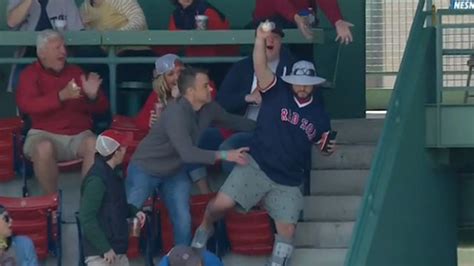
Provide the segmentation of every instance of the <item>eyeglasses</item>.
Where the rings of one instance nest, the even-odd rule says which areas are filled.
[[[297,68],[293,70],[293,75],[298,76],[316,76],[316,71],[314,69],[306,68]]]

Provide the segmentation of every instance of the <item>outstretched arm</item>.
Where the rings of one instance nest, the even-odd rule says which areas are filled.
[[[266,51],[266,39],[271,33],[271,27],[268,22],[264,22],[258,26],[256,36],[253,53],[253,58],[255,74],[257,79],[257,86],[259,90],[263,92],[270,88],[272,84],[275,80],[275,75],[268,66],[267,62]]]

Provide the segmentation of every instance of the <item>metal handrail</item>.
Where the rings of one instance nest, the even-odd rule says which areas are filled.
[[[68,58],[68,62],[83,64],[87,63],[98,64],[107,64],[109,68],[109,93],[111,110],[112,114],[116,114],[117,110],[117,89],[116,78],[117,76],[116,65],[129,63],[138,64],[151,64],[156,60],[152,57],[118,57],[115,52],[122,46],[134,46],[151,45],[155,46],[166,45],[249,45],[254,43],[255,37],[255,30],[237,30],[195,31],[191,30],[183,31],[151,30],[148,31],[138,31],[134,32],[130,31],[105,32],[89,31],[77,31],[64,33],[66,44],[72,46],[105,46],[109,48],[107,57],[74,57]],[[36,42],[36,38],[37,32],[24,32],[0,31],[0,47],[4,46],[34,46]],[[312,40],[305,39],[297,29],[284,29],[285,34],[284,43],[324,43],[324,30],[320,28],[313,29],[315,34]],[[235,62],[243,58],[241,55],[232,57],[186,57],[181,59],[186,63],[230,63]],[[0,59],[0,64],[27,64],[33,62],[36,58],[24,58],[4,57]]]

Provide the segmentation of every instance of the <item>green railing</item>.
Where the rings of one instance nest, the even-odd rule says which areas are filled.
[[[427,94],[434,94],[436,82],[435,78],[436,70],[435,29],[425,26],[427,12],[422,12],[426,1],[420,0],[418,6],[391,99],[382,134],[375,153],[358,217],[345,265],[352,266],[456,266],[457,226],[457,182],[448,168],[438,163],[436,151],[425,149],[425,106]]]
[[[93,57],[69,58],[68,61],[77,64],[86,64],[90,63],[99,64],[107,64],[109,68],[109,77],[110,81],[109,90],[112,114],[116,114],[117,109],[116,65],[121,64],[133,63],[144,64],[154,63],[155,58],[151,57],[120,57],[116,56],[116,49],[121,46],[164,45],[249,45],[254,43],[255,35],[254,30],[205,31],[182,31],[150,30],[151,31],[128,32],[106,32],[102,33],[93,31],[69,32],[65,32],[65,39],[68,46],[105,46],[109,48],[109,52],[107,57]],[[13,46],[11,47],[26,46],[34,46],[36,41],[36,33],[32,32],[22,32],[0,31],[0,47]],[[284,43],[298,43],[319,44],[324,42],[324,33],[322,29],[314,29],[315,34],[312,40],[305,39],[298,30],[294,29],[285,30],[285,34]],[[241,59],[241,55],[234,57],[183,57],[184,63],[212,63],[235,62]],[[24,58],[4,57],[0,59],[0,64],[12,64],[21,63],[25,64],[33,62],[36,58]]]
[[[473,133],[474,127],[464,123],[459,115],[473,113],[469,109],[474,106],[468,99],[474,97],[474,85],[468,81],[469,77],[469,71],[468,61],[470,56],[474,55],[474,24],[472,20],[466,21],[460,18],[468,16],[474,16],[474,10],[437,10],[435,28],[436,26],[436,96],[435,101],[428,102],[427,116],[429,117],[428,124],[429,130],[427,138],[427,145],[431,147],[445,148],[448,147],[463,147],[472,146],[474,137],[467,139],[462,137],[457,141],[452,141],[460,135]],[[461,128],[448,126],[453,122],[464,124]],[[460,113],[454,110],[456,107]],[[463,115],[464,118],[468,116]]]

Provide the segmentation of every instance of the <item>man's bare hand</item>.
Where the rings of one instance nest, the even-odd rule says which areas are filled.
[[[71,79],[66,86],[58,94],[60,101],[65,101],[75,99],[82,97],[81,92],[81,88],[75,83],[74,79]]]
[[[321,151],[322,154],[327,156],[331,155],[335,152],[336,148],[336,140],[329,140],[328,144],[327,145],[327,149],[325,151]],[[321,145],[321,138],[319,141],[315,143],[317,146]]]
[[[294,19],[295,23],[297,26],[297,27],[305,38],[309,40],[313,39],[314,35],[314,34],[308,22],[308,20],[297,14],[295,14]]]
[[[262,100],[261,94],[258,89],[255,89],[251,94],[247,94],[245,97],[245,101],[248,103],[259,105],[261,104]]]
[[[264,30],[264,25],[267,23],[272,23],[270,22],[267,21],[260,23],[256,31],[256,37],[259,39],[265,39],[271,35],[272,31],[273,30]]]
[[[117,256],[113,249],[111,249],[105,253],[104,254],[103,256],[105,261],[109,264],[113,264],[114,262],[117,258]]]
[[[249,151],[249,148],[247,147],[237,149],[228,151],[227,154],[227,161],[235,162],[236,163],[240,165],[244,165],[248,164],[248,156],[247,152]]]
[[[350,27],[353,27],[354,25],[346,21],[342,20],[338,20],[335,24],[335,26],[337,34],[335,41],[340,41],[341,44],[346,44],[346,45],[352,42],[353,41],[353,37],[351,32]]]
[[[155,110],[151,110],[150,113],[149,123],[148,124],[150,129],[152,127],[155,122],[156,124],[156,122],[158,119],[159,118],[158,115],[157,115]]]
[[[146,220],[146,216],[144,212],[140,211],[136,214],[137,219],[138,218],[140,225],[140,226],[142,229],[145,224]]]
[[[102,80],[98,74],[93,72],[88,75],[87,80],[85,76],[86,75],[81,75],[81,79],[84,93],[85,93],[87,97],[91,100],[95,100],[97,97],[100,86],[102,82]]]

